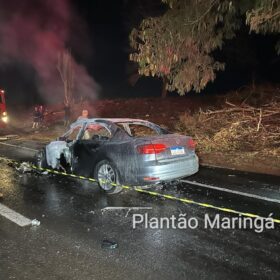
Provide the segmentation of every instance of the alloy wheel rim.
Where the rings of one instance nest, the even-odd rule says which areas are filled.
[[[112,183],[116,183],[116,175],[114,169],[108,164],[104,164],[99,168],[98,173],[98,181],[102,189],[107,190],[109,190],[113,188]]]

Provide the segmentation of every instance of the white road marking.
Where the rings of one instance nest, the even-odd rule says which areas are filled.
[[[119,210],[127,210],[125,217],[127,217],[131,210],[152,210],[152,207],[106,207],[101,209],[102,215],[104,211]]]
[[[40,151],[39,150],[26,147],[17,145],[10,144],[6,143],[0,142],[1,145],[10,146],[10,147],[14,147],[18,148],[32,151],[36,152]]]
[[[101,211],[112,210],[152,210],[152,207],[104,207],[106,208],[102,208]]]
[[[199,186],[205,188],[217,190],[221,191],[238,195],[257,199],[271,202],[280,204],[280,200],[262,196],[257,195],[249,193],[243,192],[238,191],[220,187],[218,187],[210,185],[197,182],[193,181],[185,180],[181,180],[179,181],[184,182],[193,185]]]
[[[0,203],[0,215],[1,215],[6,218],[13,222],[22,227],[27,226],[32,224],[32,220],[29,219],[20,214],[4,205]]]

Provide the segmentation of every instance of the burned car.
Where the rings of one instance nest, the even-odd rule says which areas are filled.
[[[199,167],[198,158],[195,153],[195,143],[191,137],[172,133],[151,122],[139,119],[106,119],[96,118],[94,119],[85,119],[79,120],[72,124],[67,132],[56,140],[48,144],[37,156],[37,163],[39,167],[44,168],[62,169],[81,176],[92,177],[96,179],[102,189],[109,193],[116,193],[123,189],[119,185],[123,184],[137,186],[144,186],[174,180],[197,173]]]

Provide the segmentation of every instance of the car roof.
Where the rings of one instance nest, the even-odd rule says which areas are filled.
[[[91,119],[83,118],[85,119],[80,119],[75,122],[71,124],[71,128],[73,127],[87,123],[89,123],[99,121],[103,121],[115,123],[134,123],[132,122],[139,123],[151,123],[148,121],[140,119],[126,118],[89,118]]]

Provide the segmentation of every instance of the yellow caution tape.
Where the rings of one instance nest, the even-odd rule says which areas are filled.
[[[246,217],[257,218],[261,218],[265,219],[267,218],[254,214],[250,213],[242,212],[228,208],[215,206],[207,203],[203,203],[194,201],[186,198],[182,198],[174,196],[168,194],[164,194],[152,191],[144,190],[140,188],[134,188],[130,186],[120,185],[119,185],[115,183],[111,183],[112,186],[120,186],[124,189],[129,189],[134,190],[138,192],[147,194],[153,196],[161,197],[166,199],[178,201],[183,203],[196,205],[202,207],[209,208],[217,210],[224,212],[229,213],[240,215]],[[76,175],[58,171],[56,170],[41,168],[34,165],[30,165],[33,169],[42,171],[46,171],[50,173],[62,175],[89,181],[93,182],[97,182],[99,181],[93,178]],[[280,219],[278,219],[272,218],[273,222],[276,223],[280,224]]]

